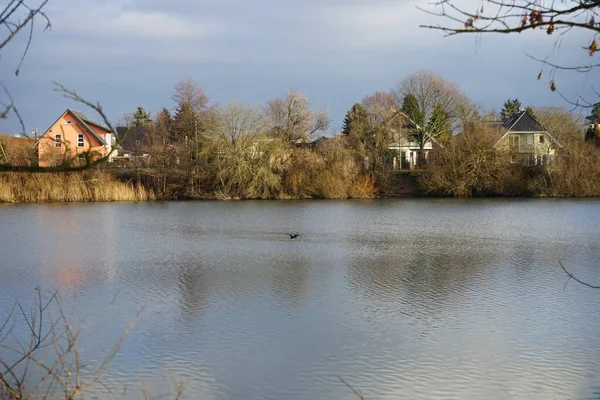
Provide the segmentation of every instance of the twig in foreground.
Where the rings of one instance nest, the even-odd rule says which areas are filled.
[[[363,396],[361,392],[353,387],[348,383],[340,376],[338,374],[338,379],[347,387],[361,400],[366,400],[364,396]]]
[[[566,269],[560,260],[559,259],[559,263],[564,272],[568,275],[570,279],[574,279],[577,282],[588,287],[595,289],[600,289],[600,286],[592,285],[580,280],[576,277],[570,272]],[[565,286],[566,288],[566,283]]]

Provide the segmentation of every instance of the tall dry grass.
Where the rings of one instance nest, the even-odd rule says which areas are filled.
[[[142,185],[129,182],[121,182],[109,173],[102,171],[87,171],[79,173],[0,173],[0,202],[8,203],[23,202],[33,203],[42,202],[79,202],[98,201],[102,202],[111,201],[139,201],[154,200],[156,197],[153,191],[146,190]]]

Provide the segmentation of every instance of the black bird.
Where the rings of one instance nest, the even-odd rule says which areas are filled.
[[[297,234],[289,234],[290,238],[290,239],[294,239],[298,237],[300,235],[296,233]]]

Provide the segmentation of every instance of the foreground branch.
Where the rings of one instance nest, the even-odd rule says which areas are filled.
[[[581,280],[576,277],[570,272],[565,268],[561,261],[559,261],[559,263],[564,272],[568,275],[570,279],[572,279],[581,284],[588,287],[595,289],[600,289],[600,286],[592,285]],[[565,285],[566,287],[566,282]]]
[[[446,35],[495,33],[500,34],[519,34],[538,29],[544,31],[548,36],[557,35],[557,46],[564,35],[570,32],[574,34],[585,32],[589,34],[588,39],[582,44],[581,49],[587,52],[590,57],[595,56],[600,48],[597,40],[600,33],[600,0],[567,0],[563,2],[546,2],[542,0],[483,0],[467,2],[467,8],[463,7],[465,3],[459,0],[442,0],[432,3],[429,9],[418,7],[423,12],[446,21],[441,24],[424,24],[419,27],[443,31]],[[539,61],[545,65],[551,67],[553,72],[559,70],[585,72],[600,67],[600,63],[594,61],[577,66],[553,64],[544,59]],[[550,80],[550,91],[556,91],[556,84],[552,73]]]

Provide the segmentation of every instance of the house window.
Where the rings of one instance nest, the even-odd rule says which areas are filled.
[[[55,146],[56,148],[60,148],[62,145],[62,141],[61,134],[55,134]]]
[[[543,144],[545,140],[544,135],[540,135],[539,138],[539,143]]]
[[[141,145],[141,141],[140,140],[136,140],[135,143],[136,146],[140,146]]]
[[[537,156],[537,160],[536,164],[539,165],[547,165],[548,163],[548,155],[544,155],[539,155]]]
[[[71,125],[72,123],[72,121],[68,120],[66,122],[67,125]]]
[[[527,141],[528,145],[533,145],[534,139],[533,135],[527,135]]]
[[[519,136],[514,135],[516,136],[511,136],[510,141],[511,147],[514,149],[518,149],[519,147]]]
[[[77,145],[79,148],[83,148],[84,146],[84,135],[82,134],[78,134],[78,138]]]

